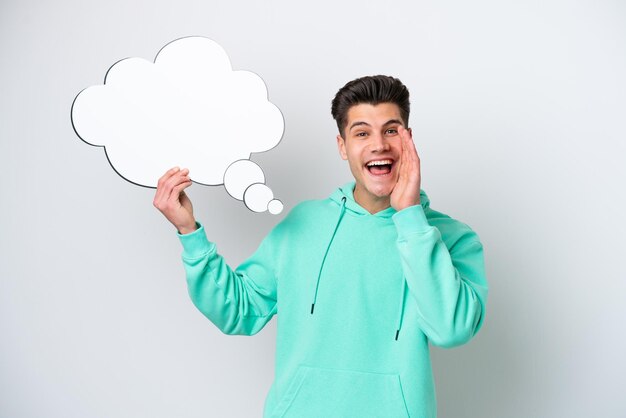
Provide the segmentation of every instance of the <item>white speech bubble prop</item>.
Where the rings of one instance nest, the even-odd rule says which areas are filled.
[[[263,212],[268,209],[269,204],[273,199],[273,192],[264,184],[260,183],[256,183],[251,185],[245,190],[244,195],[244,202],[249,209],[255,212]]]
[[[243,200],[245,191],[249,186],[255,183],[265,183],[265,177],[261,168],[253,162],[249,160],[238,160],[228,167],[224,175],[224,186],[229,194],[234,198],[239,200]]]
[[[272,214],[276,215],[281,213],[284,207],[282,202],[277,199],[273,199],[268,203],[267,207],[268,211]]]
[[[156,187],[158,179],[170,168],[176,166],[189,168],[191,178],[194,182],[206,185],[225,185],[229,195],[245,202],[244,192],[250,185],[265,182],[265,177],[260,167],[249,160],[251,153],[268,151],[280,143],[284,130],[284,121],[280,110],[268,100],[267,89],[261,78],[250,71],[233,71],[227,53],[215,42],[205,37],[187,37],[172,42],[161,49],[153,63],[140,58],[130,58],[119,61],[108,70],[104,85],[89,87],[78,94],[72,106],[71,117],[73,126],[80,139],[91,145],[105,147],[105,152],[111,166],[121,177],[135,184],[148,187]],[[259,198],[255,197],[252,211],[261,212],[267,210],[272,197],[260,211]],[[278,206],[272,203],[272,214]]]

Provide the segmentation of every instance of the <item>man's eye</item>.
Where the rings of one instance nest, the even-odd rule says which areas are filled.
[[[398,133],[398,130],[394,128],[390,128],[392,129],[389,129],[385,132],[388,134],[394,135]]]
[[[356,136],[360,137],[364,137],[368,135],[367,134],[366,132],[360,132],[356,133]]]

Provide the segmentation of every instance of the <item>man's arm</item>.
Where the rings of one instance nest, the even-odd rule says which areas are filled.
[[[410,293],[416,302],[420,320],[420,328],[434,345],[448,347],[460,345],[470,340],[481,327],[484,317],[488,288],[484,268],[483,248],[476,234],[468,227],[450,218],[441,221],[453,223],[458,227],[455,239],[449,250],[442,238],[439,229],[429,225],[421,206],[414,206],[392,215],[398,232],[397,245],[400,253],[403,270]]]
[[[184,249],[182,257],[186,273],[189,294],[195,306],[224,333],[231,334],[253,335],[260,331],[277,311],[277,283],[272,267],[275,254],[272,248],[271,234],[265,238],[255,253],[240,265],[236,270],[232,270],[217,251],[215,244],[208,241],[203,226],[199,225],[197,230],[189,234],[179,236]]]
[[[398,181],[392,192],[391,204],[398,212],[392,216],[398,232],[398,247],[401,257],[403,270],[410,293],[417,302],[421,328],[434,345],[449,347],[462,344],[472,338],[482,325],[484,317],[488,288],[484,270],[483,248],[476,234],[467,226],[446,217],[441,222],[449,222],[454,230],[455,238],[449,249],[443,241],[439,229],[429,224],[419,199],[421,176],[420,160],[412,138],[411,131],[400,127],[399,132],[402,142],[402,153]]]
[[[276,280],[271,266],[272,254],[270,236],[266,238],[257,251],[236,270],[232,270],[217,252],[215,244],[208,241],[204,227],[195,221],[191,202],[184,190],[192,184],[187,169],[173,168],[164,174],[159,181],[153,204],[177,229],[183,248],[183,261],[186,272],[189,295],[196,307],[224,333],[252,335],[260,331],[276,312]]]

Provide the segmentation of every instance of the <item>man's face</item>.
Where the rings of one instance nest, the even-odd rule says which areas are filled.
[[[349,162],[350,169],[356,181],[354,194],[355,200],[372,214],[389,206],[389,197],[398,180],[398,171],[402,148],[398,127],[403,125],[399,107],[392,103],[381,103],[377,105],[365,104],[359,104],[350,108],[347,115],[347,122],[344,132],[345,139],[340,135],[336,136],[341,157]]]

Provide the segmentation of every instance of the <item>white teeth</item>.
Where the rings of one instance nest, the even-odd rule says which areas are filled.
[[[393,161],[389,160],[381,160],[379,161],[373,161],[367,164],[368,167],[379,165],[391,165]]]

